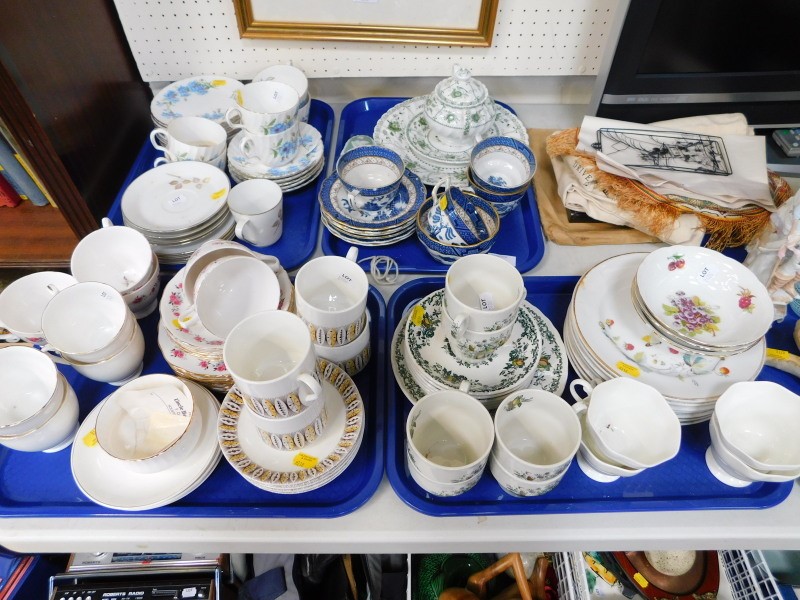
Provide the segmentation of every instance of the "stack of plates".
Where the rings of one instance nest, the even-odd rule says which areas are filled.
[[[436,140],[425,117],[424,109],[427,96],[419,96],[403,102],[388,110],[378,121],[374,129],[373,136],[377,144],[395,149],[403,157],[406,167],[417,174],[425,185],[434,185],[447,176],[450,180],[450,184],[459,187],[469,187],[467,173],[472,147],[455,149],[441,146]],[[529,140],[525,125],[512,113],[501,105],[496,105],[495,120],[485,133],[485,137],[494,136],[505,136],[520,140],[527,144]]]
[[[126,468],[125,461],[109,456],[95,440],[91,434],[95,427],[97,415],[105,400],[96,406],[81,424],[72,447],[71,458],[71,467],[74,480],[82,493],[95,503],[112,509],[126,511],[139,511],[148,510],[173,503],[191,493],[209,477],[219,462],[221,455],[217,441],[215,426],[220,404],[209,391],[187,380],[187,385],[192,393],[195,409],[202,417],[202,427],[199,439],[194,449],[178,464],[153,473],[142,473]]]
[[[245,132],[241,131],[234,136],[228,146],[228,169],[233,180],[237,183],[250,179],[256,179],[260,178],[272,180],[279,185],[284,192],[289,192],[301,188],[315,179],[322,171],[324,167],[324,146],[321,134],[312,126],[306,123],[301,122],[297,124],[300,128],[298,140],[298,150],[293,160],[285,165],[274,167],[265,164],[255,157],[247,157],[241,152],[240,145]]]
[[[137,177],[124,191],[121,202],[121,211],[124,224],[141,232],[149,241],[161,264],[184,264],[189,256],[206,241],[213,239],[232,239],[235,231],[235,221],[227,205],[227,197],[230,190],[230,180],[223,171],[207,163],[192,161],[181,161],[162,165],[149,170]]]
[[[707,421],[713,412],[716,399],[733,383],[756,379],[764,363],[766,348],[763,338],[746,351],[728,356],[715,356],[693,352],[662,338],[647,321],[643,320],[634,307],[631,292],[634,278],[648,253],[633,253],[614,257],[600,263],[588,271],[576,286],[564,325],[564,339],[570,362],[580,377],[589,381],[600,382],[616,377],[632,377],[655,388],[663,394],[683,425]]]
[[[364,404],[355,383],[341,368],[321,358],[318,362],[322,375],[328,423],[323,432],[314,442],[303,447],[301,453],[275,449],[264,441],[236,389],[232,389],[224,399],[217,423],[218,441],[224,456],[235,470],[250,483],[261,489],[280,494],[298,494],[319,488],[337,478],[354,459],[363,440],[365,421]]]
[[[197,321],[187,324],[186,319],[191,310],[184,293],[185,268],[183,268],[165,285],[159,305],[160,317],[157,341],[162,354],[172,370],[179,376],[198,382],[211,389],[226,393],[234,383],[222,359],[223,341],[210,335]],[[277,274],[281,289],[279,309],[292,311],[294,307],[294,298],[293,287],[286,271],[281,268]]]
[[[207,118],[216,122],[226,129],[229,140],[236,130],[231,128],[225,120],[225,114],[228,108],[236,106],[235,92],[243,87],[242,83],[236,80],[216,75],[200,75],[177,81],[167,86],[157,93],[151,103],[151,117],[156,127],[166,128],[173,119],[185,116],[194,116]]]
[[[406,170],[396,197],[390,206],[378,211],[360,209],[349,202],[347,191],[341,181],[335,173],[326,178],[321,187],[318,198],[320,206],[322,222],[331,234],[347,242],[364,246],[382,246],[392,244],[413,235],[415,231],[417,211],[425,200],[426,190],[419,178],[413,173]]]
[[[462,360],[454,354],[441,325],[444,290],[438,290],[423,298],[399,323],[394,335],[391,351],[392,365],[396,380],[407,398],[414,403],[427,394],[444,389],[458,389],[464,381],[469,384],[469,394],[476,398],[489,409],[495,409],[505,397],[516,390],[533,387],[550,391],[559,395],[563,392],[567,375],[567,363],[562,340],[554,326],[538,309],[526,302],[522,304],[510,339],[494,355],[479,361]]]

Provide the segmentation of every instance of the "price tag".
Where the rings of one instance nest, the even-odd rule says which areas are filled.
[[[88,447],[92,447],[98,444],[95,429],[93,429],[84,436],[82,440],[84,444]]]
[[[708,283],[712,282],[716,277],[718,273],[718,267],[711,265],[706,265],[700,272],[698,276],[701,281]]]
[[[219,190],[211,194],[211,199],[213,200],[217,200],[221,198],[226,196],[228,190],[222,189]]]
[[[420,326],[424,317],[425,313],[424,308],[420,305],[416,305],[412,310],[410,317],[411,321],[414,326]]]
[[[779,360],[787,360],[791,354],[787,351],[781,350],[776,349],[768,348],[766,352],[766,357]]]
[[[640,377],[641,373],[638,367],[620,361],[616,364],[616,368],[622,372],[633,377]]]
[[[494,310],[495,306],[493,300],[493,295],[489,292],[485,292],[479,295],[479,301],[481,310]]]
[[[309,469],[315,467],[319,462],[317,458],[307,454],[303,453],[298,453],[293,459],[293,463],[296,467],[305,469]]]
[[[648,587],[649,583],[646,578],[639,573],[638,572],[634,574],[633,578],[638,585],[643,589]]]

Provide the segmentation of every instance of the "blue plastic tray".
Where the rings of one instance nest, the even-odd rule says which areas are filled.
[[[516,267],[521,272],[529,271],[542,260],[545,244],[534,188],[530,186],[519,207],[502,219],[500,232],[491,252],[516,257]],[[407,98],[364,98],[350,103],[343,108],[340,118],[335,156],[339,155],[347,139],[356,134],[372,135],[376,123],[385,112]],[[448,266],[435,261],[414,235],[400,242],[386,247],[371,247],[359,246],[359,259],[380,255],[390,256],[398,263],[401,273],[444,273]],[[335,237],[323,226],[321,246],[324,253],[344,256],[351,244]],[[364,261],[365,270],[369,270],[369,261]]]
[[[241,240],[236,240],[258,252],[274,255],[280,260],[282,266],[288,271],[298,268],[312,256],[316,248],[320,217],[317,200],[318,192],[327,170],[327,162],[320,175],[314,180],[302,188],[285,194],[283,208],[284,226],[282,235],[279,241],[269,247],[259,248]],[[122,225],[121,200],[124,192],[133,180],[152,167],[154,160],[162,154],[155,150],[148,139],[144,144],[108,214],[113,223]],[[334,125],[334,111],[327,103],[312,98],[308,122],[320,132],[325,150],[323,160],[327,161],[332,140]],[[162,270],[177,271],[181,265],[162,265]]]
[[[777,505],[789,495],[793,483],[755,483],[743,488],[732,488],[721,483],[712,476],[705,465],[704,454],[710,442],[707,423],[684,427],[680,452],[674,459],[633,477],[620,479],[612,483],[601,484],[587,478],[574,460],[564,478],[554,490],[538,497],[520,498],[506,494],[487,469],[476,487],[460,496],[443,498],[430,495],[415,483],[406,469],[404,457],[404,427],[411,404],[395,383],[391,366],[387,360],[388,409],[386,467],[390,483],[400,498],[417,511],[435,516],[502,515],[549,513],[727,509],[756,509]],[[540,309],[561,330],[577,277],[526,277],[525,282],[528,292],[527,300]],[[411,281],[398,288],[389,301],[387,340],[391,340],[392,334],[406,309],[419,299],[444,286],[444,278],[426,277]],[[788,349],[793,347],[792,334],[795,319],[788,318],[773,329],[767,339],[771,348]],[[797,378],[766,366],[760,378],[776,382],[800,392]],[[570,381],[577,376],[570,368]]]
[[[111,510],[97,505],[81,494],[72,477],[70,466],[71,447],[53,454],[19,452],[0,447],[0,517],[89,517],[140,514],[151,516],[205,518],[225,517],[238,518],[330,518],[350,513],[365,503],[377,489],[383,474],[384,412],[385,333],[386,311],[382,296],[371,287],[367,307],[371,315],[371,339],[373,354],[367,368],[356,376],[355,381],[364,401],[366,414],[366,428],[362,445],[353,462],[333,481],[317,490],[295,495],[276,494],[254,487],[235,471],[224,458],[208,479],[196,490],[176,503],[141,513]],[[116,388],[89,380],[79,375],[69,366],[62,369],[73,386],[80,401],[80,419],[85,418],[92,408]],[[145,373],[171,372],[155,341],[158,318],[157,312],[140,322],[146,337]]]

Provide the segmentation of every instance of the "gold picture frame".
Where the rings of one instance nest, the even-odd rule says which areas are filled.
[[[326,40],[389,43],[447,45],[486,47],[491,46],[499,0],[472,0],[474,10],[470,10],[470,14],[459,14],[452,27],[440,22],[419,25],[397,21],[371,24],[362,23],[354,14],[348,15],[346,10],[356,11],[368,5],[377,5],[379,0],[348,0],[348,4],[338,4],[337,18],[343,22],[306,21],[299,18],[304,15],[320,13],[303,6],[303,2],[280,0],[233,0],[241,38],[263,38],[305,40]],[[431,14],[431,0],[404,0],[403,13],[406,17]],[[277,2],[282,11],[291,10],[286,8],[296,6],[299,13],[294,19],[282,14],[279,20],[270,20],[267,16],[270,2]],[[460,3],[447,0],[437,0],[451,9]],[[316,2],[327,2],[327,6],[335,5],[335,0],[308,0],[306,4]],[[471,21],[465,25],[464,19]]]

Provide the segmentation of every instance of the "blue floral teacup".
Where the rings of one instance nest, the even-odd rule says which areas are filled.
[[[295,125],[298,121],[299,99],[297,91],[289,85],[276,81],[260,81],[247,84],[234,93],[235,106],[231,106],[226,112],[225,119],[229,127],[236,129],[242,128],[250,133],[262,135],[271,135],[283,132]]]
[[[352,149],[341,155],[336,164],[337,175],[348,192],[348,202],[363,210],[379,210],[391,204],[397,195],[405,169],[404,161],[398,153],[388,148],[372,145],[366,145]]]
[[[254,158],[264,165],[271,167],[276,167],[288,164],[296,157],[299,146],[298,138],[299,134],[299,125],[297,122],[284,131],[275,134],[265,135],[248,132],[242,133],[239,142],[239,148],[243,155],[249,159]]]

